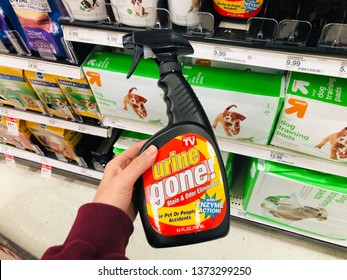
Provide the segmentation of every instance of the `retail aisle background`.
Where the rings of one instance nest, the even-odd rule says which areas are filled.
[[[64,240],[73,222],[79,206],[92,200],[96,190],[97,181],[93,182],[86,179],[58,171],[54,171],[50,179],[41,179],[39,165],[16,159],[16,168],[7,166],[4,155],[0,154],[0,233],[7,237],[38,259],[49,246],[61,244]],[[333,249],[322,245],[296,238],[274,231],[268,230],[232,219],[230,231],[227,237],[214,241],[189,246],[163,249],[154,249],[147,244],[139,217],[136,218],[135,225],[135,230],[130,240],[127,250],[127,256],[131,259],[214,259],[242,259],[246,260],[267,259],[282,259],[286,260],[295,259],[347,259],[347,252]]]

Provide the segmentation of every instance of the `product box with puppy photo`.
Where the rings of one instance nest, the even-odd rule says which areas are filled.
[[[338,162],[347,162],[347,79],[333,77],[313,75],[304,73],[296,73],[292,72],[288,79],[286,89],[286,96],[283,108],[275,129],[271,144],[277,146],[289,149]]]
[[[154,61],[150,59],[142,59],[131,78],[127,80],[126,76],[131,66],[133,57],[128,55],[103,51],[94,51],[88,58],[83,66],[84,73],[90,85],[96,100],[102,116],[106,116],[154,125],[159,129],[163,127],[167,124],[166,106],[163,100],[163,91],[156,85],[159,78],[159,73],[158,68]]]
[[[332,175],[281,164],[257,159],[252,159],[245,185],[243,199],[243,207],[247,214],[288,229],[330,239],[341,240],[347,240],[347,178]]]
[[[284,79],[282,75],[274,75],[200,66],[183,64],[182,69],[185,77],[193,88],[206,112],[214,129],[216,136],[227,140],[232,139],[243,140],[261,144],[267,144],[271,134],[277,114],[283,101],[284,85]],[[159,78],[159,72],[155,63],[151,60],[141,60],[130,80],[125,77],[131,66],[132,56],[107,52],[95,51],[87,60],[83,67],[96,99],[102,115],[155,124],[162,127],[167,124],[166,105],[163,100],[163,92],[157,85]]]

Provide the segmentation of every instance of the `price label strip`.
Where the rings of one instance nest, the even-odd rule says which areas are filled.
[[[123,47],[122,41],[122,37],[125,33],[116,32],[101,30],[92,30],[83,28],[79,28],[68,26],[63,26],[64,34],[64,39],[68,41],[72,41],[90,43],[94,44],[110,46],[115,47]]]
[[[52,168],[51,166],[46,164],[42,164],[41,167],[41,177],[44,179],[49,179],[51,178]]]

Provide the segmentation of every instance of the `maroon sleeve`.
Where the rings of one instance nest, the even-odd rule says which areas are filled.
[[[109,205],[98,203],[89,203],[80,207],[77,216],[71,229],[63,245],[51,247],[42,256],[42,260],[83,260],[128,259],[125,255],[125,251],[129,238],[133,231],[133,224],[130,218],[126,213],[119,209]]]

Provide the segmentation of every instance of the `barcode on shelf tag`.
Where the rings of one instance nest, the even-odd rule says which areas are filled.
[[[50,165],[42,164],[41,167],[41,177],[44,179],[50,179],[51,177],[52,167]]]
[[[14,161],[14,156],[6,154],[5,157],[6,163],[8,167],[15,168],[16,166],[15,159]]]
[[[280,152],[270,151],[270,153],[269,160],[281,163],[294,165],[295,163],[295,158],[294,156],[285,154]]]
[[[13,136],[19,136],[19,131],[16,119],[15,118],[7,117],[6,116],[6,121],[7,129],[8,133]]]

